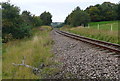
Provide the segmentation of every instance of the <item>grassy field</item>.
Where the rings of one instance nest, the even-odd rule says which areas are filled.
[[[0,54],[0,80],[2,80],[2,56]]]
[[[31,69],[23,66],[16,66],[12,65],[12,63],[21,64],[21,61],[25,55],[25,58],[26,56],[25,63],[32,66],[37,67],[42,63],[43,63],[47,66],[50,66],[55,64],[57,63],[50,59],[54,56],[51,51],[51,47],[54,42],[53,41],[49,35],[51,28],[47,26],[41,26],[43,27],[33,29],[33,34],[34,34],[31,38],[27,38],[22,40],[17,40],[9,42],[5,44],[3,44],[3,70],[2,75],[3,77],[1,78],[6,79],[39,79],[44,77],[44,74],[54,74],[57,70],[58,72],[58,69],[45,67],[46,68],[43,68],[41,73],[42,75],[37,76],[33,74]]]
[[[101,22],[90,22],[89,25],[90,28],[98,29],[98,25],[99,25],[99,29],[102,30],[107,30],[111,31],[111,25],[112,27],[113,32],[115,29],[115,31],[118,30],[118,21],[103,21]]]
[[[104,28],[105,27],[107,26],[105,25],[111,25],[109,24],[114,23],[118,24],[117,21],[109,21],[105,22],[96,22],[92,23],[94,22],[88,23],[92,25],[90,28],[84,27],[72,27],[66,26],[61,28],[61,30],[68,31],[72,33],[79,34],[79,35],[88,37],[96,39],[105,41],[115,43],[120,44],[120,41],[118,39],[118,26],[117,25],[113,26],[114,28],[114,30],[112,31],[108,30],[110,29]],[[98,24],[102,24],[100,25],[102,26],[104,27],[102,29],[98,30],[97,27],[94,27]]]
[[[2,45],[0,44],[0,80],[2,80]],[[1,43],[1,42],[0,42]]]

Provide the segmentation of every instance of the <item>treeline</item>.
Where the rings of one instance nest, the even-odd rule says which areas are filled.
[[[50,25],[52,21],[52,17],[51,13],[44,11],[46,12],[44,12],[39,16],[32,15],[29,11],[26,11],[26,10],[21,13],[23,14],[20,14],[20,8],[7,2],[3,3],[2,4],[2,40],[3,42],[7,42],[12,39],[21,39],[26,37],[30,37],[32,35],[31,30],[33,27],[37,27],[43,25]]]
[[[120,15],[119,17],[120,11],[120,5],[119,3],[117,4],[109,2],[105,2],[101,4],[97,4],[94,6],[90,6],[88,7],[84,10],[82,10],[78,7],[73,10],[66,18],[64,22],[65,24],[73,26],[79,26],[83,24],[83,25],[87,25],[88,22],[92,21],[92,22],[107,21],[120,20]]]
[[[68,25],[74,26],[78,26],[83,25],[81,24],[87,25],[88,22],[90,22],[90,18],[89,14],[85,12],[78,7],[74,9],[71,14],[68,15],[65,20],[64,23]]]
[[[85,11],[90,15],[91,19],[91,21],[108,21],[117,20],[118,18],[118,12],[117,14],[118,5],[113,3],[108,2],[104,2],[104,3],[100,5],[101,4],[94,5],[96,6],[91,6],[87,8],[86,9]]]

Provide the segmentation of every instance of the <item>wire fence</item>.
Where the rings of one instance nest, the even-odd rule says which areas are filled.
[[[118,23],[115,23],[111,24],[93,24],[95,25],[89,24],[86,26],[84,27],[91,28],[92,28],[100,30],[106,30],[113,31],[118,30]]]

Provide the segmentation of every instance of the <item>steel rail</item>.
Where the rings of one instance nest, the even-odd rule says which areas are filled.
[[[120,48],[120,45],[107,42],[102,41],[89,38],[78,35],[66,32],[57,30],[55,31],[60,34],[74,39],[79,40],[83,42],[89,43],[93,45],[98,46],[102,48],[106,49],[112,52],[120,53],[120,49],[116,49],[119,48]],[[106,46],[106,44],[107,44],[107,45]],[[108,47],[108,45],[109,45],[109,46]],[[113,46],[114,46],[114,47],[113,48]]]
[[[97,42],[104,44],[105,44],[118,47],[119,49],[120,47],[120,45],[118,44],[116,44],[108,42],[98,40],[86,37],[78,35],[75,34],[62,31],[60,31],[60,32],[68,34],[74,36],[78,37],[89,40]]]

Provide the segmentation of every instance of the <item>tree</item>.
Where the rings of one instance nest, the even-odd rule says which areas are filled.
[[[90,18],[88,14],[86,12],[82,11],[76,11],[78,12],[74,12],[74,14],[72,18],[71,23],[72,26],[76,26],[87,25],[88,22],[90,22]]]
[[[117,14],[115,10],[115,8],[116,4],[109,2],[103,2],[105,3],[101,4],[101,13],[103,14],[101,14],[103,17],[104,18],[101,20],[106,21],[116,20],[117,16]]]
[[[100,14],[100,10],[96,7],[91,7],[87,12],[89,13],[92,21],[100,21],[101,19]]]
[[[20,9],[19,8],[13,5],[11,5],[8,3],[2,3],[2,14],[3,12],[2,16],[3,20],[2,18],[2,23],[3,27],[2,25],[2,30],[3,34],[2,32],[2,38],[5,39],[6,35],[9,34],[13,34],[14,32],[12,29],[19,26],[21,23],[20,21],[19,23],[20,19],[19,13]]]
[[[81,24],[87,25],[87,24],[90,20],[90,18],[88,14],[80,9],[79,7],[78,7],[73,10],[75,11],[72,11],[72,13],[66,17],[65,22],[64,20],[65,24],[67,24],[73,26],[78,26],[83,25]]]
[[[52,15],[48,12],[44,11],[46,12],[43,12],[40,16],[41,21],[42,19],[43,25],[50,25],[52,22]]]
[[[64,24],[70,25],[71,18],[71,14],[67,16],[64,22]]]
[[[109,2],[103,2],[105,3],[100,4],[102,5],[98,4],[94,6],[87,7],[85,11],[90,15],[91,19],[91,21],[110,21],[118,19],[117,18],[116,8],[116,4]]]
[[[3,20],[2,18],[2,26],[3,24],[2,29],[2,36],[3,42],[5,42],[9,41],[9,39],[13,38],[18,39],[25,38],[23,37],[30,36],[30,27],[26,26],[23,22],[21,18],[19,13],[20,11],[20,9],[16,6],[9,4],[11,3],[5,2],[7,3],[2,3],[2,14],[3,12],[2,16]]]
[[[117,5],[117,7],[116,11],[118,16],[117,17],[118,20],[120,20],[120,1]]]
[[[35,26],[41,26],[42,25],[42,21],[39,16],[33,16],[34,27]]]
[[[33,26],[33,18],[30,12],[28,11],[23,11],[21,15],[21,17],[24,23],[26,23],[26,25],[31,26]]]

